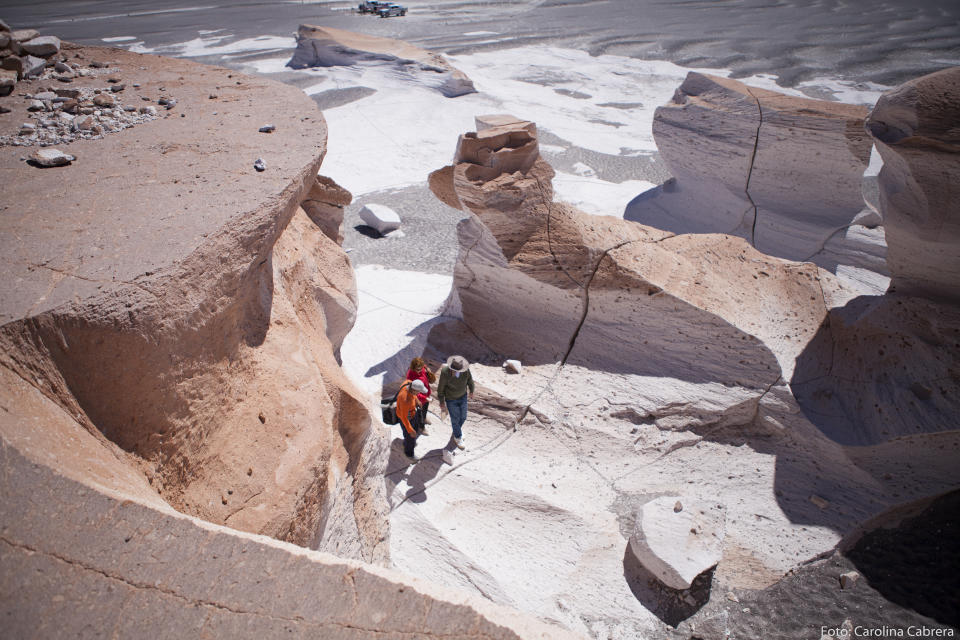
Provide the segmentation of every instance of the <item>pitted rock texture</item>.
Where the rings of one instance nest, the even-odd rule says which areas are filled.
[[[836,234],[850,226],[864,206],[860,183],[870,157],[871,140],[859,130],[867,113],[865,107],[795,97],[753,87],[734,80],[690,72],[670,103],[656,109],[653,130],[658,149],[675,178],[651,193],[641,195],[628,206],[626,218],[679,233],[727,233],[745,238],[760,252],[793,260],[812,260],[828,269],[836,268],[836,256],[821,254],[829,240],[840,241]],[[850,238],[849,247],[832,247],[842,261],[846,252],[876,253],[877,249]]]
[[[327,237],[299,206],[312,192],[326,143],[326,126],[313,101],[294,88],[219,68],[101,48],[76,49],[82,59],[105,60],[118,72],[138,74],[143,95],[176,94],[179,109],[142,126],[99,140],[77,141],[64,149],[89,161],[39,171],[20,162],[13,148],[0,154],[0,166],[10,178],[5,192],[19,206],[2,219],[3,230],[2,365],[48,398],[78,433],[91,434],[118,462],[140,471],[152,490],[180,511],[214,522],[373,562],[387,562],[387,527],[381,479],[384,435],[373,423],[364,396],[341,372],[334,355],[356,312],[356,288],[349,262],[338,244]],[[39,417],[28,412],[7,424],[3,437],[20,438]],[[257,137],[255,128],[268,114],[278,124],[277,134]],[[257,174],[249,164],[258,154],[269,161],[270,170]],[[87,466],[70,455],[53,453],[80,465],[74,472],[83,478]],[[117,473],[94,469],[88,474],[115,478]],[[41,424],[49,422],[52,408],[46,407]],[[251,122],[249,131],[235,123]]]
[[[403,41],[327,27],[301,24],[297,36],[297,48],[287,66],[297,69],[312,67],[347,66],[358,64],[386,64],[396,66],[399,71],[407,73],[415,72],[418,79],[426,85],[435,88],[448,98],[476,92],[473,83],[465,74],[454,67],[441,55],[422,49]]]
[[[866,122],[884,161],[879,177],[882,212],[887,233],[888,259],[892,279],[890,291],[960,302],[960,183],[957,179],[960,168],[960,134],[956,125],[960,119],[960,67],[953,67],[906,83],[881,96]]]

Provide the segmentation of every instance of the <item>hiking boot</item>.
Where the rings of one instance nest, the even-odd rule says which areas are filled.
[[[458,449],[464,449],[463,439],[462,437],[460,438],[455,438],[453,439],[454,443]]]
[[[421,458],[416,455],[415,454],[411,456],[409,455],[405,455],[406,458],[410,464],[414,464],[418,462]]]
[[[420,431],[420,435],[427,436],[429,435],[429,433],[425,426]]]

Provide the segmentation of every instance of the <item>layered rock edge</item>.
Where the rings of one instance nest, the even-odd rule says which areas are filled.
[[[368,400],[342,373],[335,354],[355,318],[357,295],[351,266],[340,246],[343,207],[352,196],[318,172],[325,152],[326,126],[313,101],[295,88],[221,68],[109,49],[64,44],[73,57],[96,60],[111,73],[136,77],[139,95],[176,95],[176,106],[155,122],[68,146],[79,162],[46,171],[21,163],[9,148],[0,157],[12,208],[2,219],[5,254],[0,365],[0,437],[4,497],[0,512],[5,620],[22,631],[100,628],[111,615],[118,631],[213,629],[216,635],[258,636],[294,632],[300,636],[379,637],[385,632],[468,637],[555,637],[559,632],[470,598],[419,584],[376,566],[388,563],[388,534],[383,479],[385,434],[369,413]],[[257,132],[267,117],[275,127],[271,134]],[[411,615],[394,616],[398,601],[405,603]],[[263,157],[268,169],[255,172],[252,160]],[[337,554],[338,558],[270,539]]]

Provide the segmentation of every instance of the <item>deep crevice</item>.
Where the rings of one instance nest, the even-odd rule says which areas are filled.
[[[750,193],[750,183],[758,150],[760,131],[763,125],[763,112],[760,100],[747,88],[747,92],[753,97],[756,102],[759,114],[759,121],[758,123],[745,186],[744,191],[746,196],[753,208],[754,218],[751,230],[751,245],[756,249],[756,239],[755,237],[759,214],[757,205]]]

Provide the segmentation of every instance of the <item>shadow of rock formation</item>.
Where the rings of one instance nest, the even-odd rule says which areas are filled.
[[[960,412],[960,308],[941,305],[921,298],[888,295],[883,297],[858,297],[842,307],[831,309],[817,333],[798,357],[791,385],[794,394],[806,417],[830,438],[843,445],[872,445],[900,437],[958,429]]]

